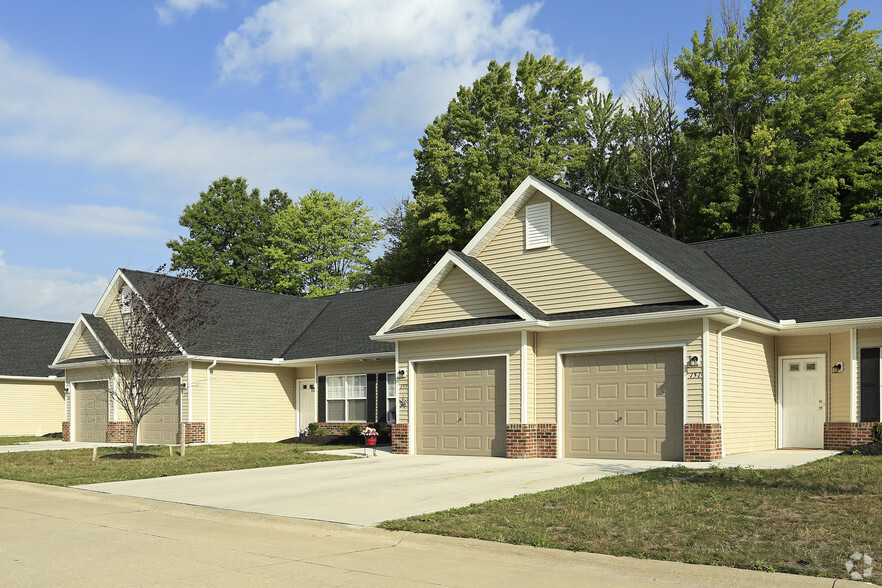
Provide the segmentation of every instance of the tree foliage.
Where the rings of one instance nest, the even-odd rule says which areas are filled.
[[[262,200],[258,189],[248,190],[247,180],[241,177],[234,179],[225,176],[213,182],[196,203],[186,206],[178,223],[189,230],[189,236],[170,241],[166,244],[172,251],[171,270],[189,270],[199,280],[256,289],[273,289],[269,263],[264,254],[263,246],[268,233],[272,230],[272,218],[282,210],[290,206],[291,201],[287,194],[277,189],[271,190],[268,198]]]
[[[114,328],[119,344],[102,363],[111,385],[111,395],[127,415],[134,428],[133,453],[138,453],[138,433],[142,419],[152,411],[179,393],[178,389],[162,385],[165,379],[180,372],[183,352],[186,345],[191,344],[218,319],[213,312],[215,305],[204,293],[204,282],[159,273],[150,275],[135,291],[121,286],[115,294],[115,302],[120,311],[119,320],[114,322]]]
[[[537,58],[529,53],[517,65],[513,77],[510,63],[490,62],[487,73],[468,87],[461,87],[445,113],[439,116],[426,129],[415,152],[416,172],[412,178],[413,200],[396,206],[389,214],[385,226],[392,236],[390,245],[374,270],[374,281],[380,283],[420,280],[447,249],[461,249],[528,174],[554,179],[563,177],[570,159],[576,154],[585,123],[585,101],[592,91],[592,82],[584,80],[580,68],[570,68],[565,61],[548,56]]]
[[[714,238],[822,224],[860,216],[867,202],[878,201],[880,190],[878,170],[880,135],[878,103],[880,53],[876,31],[861,31],[866,13],[853,11],[843,20],[838,17],[845,0],[756,0],[742,27],[732,21],[720,32],[709,17],[702,37],[694,33],[690,48],[685,48],[675,64],[689,87],[687,95],[694,105],[687,109],[683,130],[689,149],[687,198],[696,202],[691,238]]]
[[[371,208],[365,206],[362,200],[346,201],[331,193],[313,190],[292,205],[279,211],[272,219],[272,231],[268,246],[263,249],[270,266],[274,290],[311,297],[338,293],[363,287],[370,264],[369,253],[382,236],[382,228],[370,215]]]

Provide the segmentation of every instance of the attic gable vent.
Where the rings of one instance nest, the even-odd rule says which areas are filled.
[[[525,230],[525,249],[532,249],[551,246],[551,202],[543,202],[525,206],[526,217]]]
[[[120,312],[123,314],[128,314],[132,312],[132,289],[128,286],[122,286],[120,293],[120,302],[119,300]]]

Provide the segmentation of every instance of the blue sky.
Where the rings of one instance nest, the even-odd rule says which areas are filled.
[[[554,54],[581,68],[600,87],[622,93],[632,75],[649,71],[651,47],[669,38],[674,56],[719,4],[714,0],[600,0],[528,2],[517,0],[302,0],[30,0],[0,4],[0,315],[72,322],[80,312],[90,312],[116,268],[152,269],[170,259],[165,243],[183,233],[176,221],[184,207],[220,175],[243,176],[264,194],[276,186],[295,198],[315,187],[349,199],[362,197],[380,216],[386,206],[409,193],[414,147],[427,124],[446,107],[460,85],[468,85],[482,74],[490,60],[516,61],[528,51]],[[872,10],[875,0],[851,0],[846,9]],[[882,28],[882,7],[867,19],[867,28]]]

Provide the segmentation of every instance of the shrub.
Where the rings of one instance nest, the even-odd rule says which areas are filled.
[[[317,422],[313,422],[308,424],[307,431],[308,431],[308,435],[316,435],[318,430],[319,430],[319,427]]]
[[[873,425],[872,432],[872,437],[873,441],[882,443],[882,422],[878,422]]]
[[[343,428],[344,433],[352,437],[358,437],[361,433],[365,425],[359,423],[355,423],[350,425]]]

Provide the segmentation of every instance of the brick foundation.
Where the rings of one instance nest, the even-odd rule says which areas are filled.
[[[557,426],[553,424],[507,424],[506,429],[506,457],[515,459],[532,458],[555,458],[557,454]]]
[[[872,442],[872,428],[875,423],[871,422],[825,422],[824,427],[824,449],[831,450],[844,450],[854,445],[860,445]]]
[[[181,431],[186,431],[186,436],[185,441],[187,444],[194,443],[206,443],[205,434],[205,422],[190,422],[188,423],[181,423]],[[179,440],[181,437],[181,433],[179,430]]]
[[[132,423],[128,421],[111,421],[107,423],[106,442],[111,443],[132,443],[134,436],[134,428]]]
[[[712,423],[689,423],[684,426],[685,437],[684,452],[684,460],[688,462],[703,462],[716,460],[722,458],[722,444],[721,425]]]
[[[409,454],[408,424],[404,423],[391,424],[391,428],[392,454]]]
[[[62,421],[62,441],[71,441],[70,436],[70,421]]]

